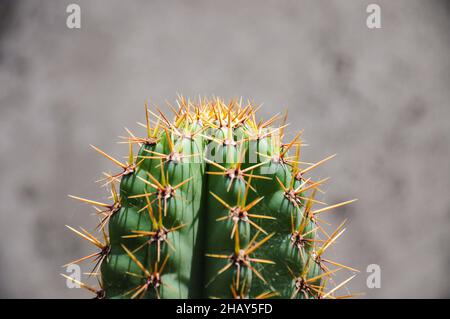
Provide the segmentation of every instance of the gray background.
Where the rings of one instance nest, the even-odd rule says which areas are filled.
[[[0,1],[0,297],[62,298],[91,297],[84,290],[67,288],[59,274],[62,264],[91,251],[89,246],[74,236],[63,225],[80,225],[92,229],[96,222],[89,207],[69,200],[67,193],[103,200],[107,194],[94,183],[102,171],[113,169],[113,165],[89,148],[90,142],[117,156],[126,153],[126,148],[116,143],[125,126],[139,130],[134,122],[143,120],[143,102],[147,99],[158,104],[175,100],[177,91],[189,97],[218,95],[227,98],[243,96],[264,104],[260,114],[265,118],[287,107],[290,113],[290,137],[299,128],[305,128],[304,136],[310,145],[304,152],[304,160],[314,161],[336,152],[338,156],[315,173],[316,177],[332,176],[324,199],[330,203],[357,197],[359,202],[328,215],[333,224],[349,217],[348,230],[331,253],[331,257],[360,269],[361,273],[350,285],[352,292],[364,292],[366,298],[423,297],[450,297],[449,267],[450,185],[450,58],[450,6],[448,1],[374,1],[382,7],[382,30],[369,30],[365,25],[367,1],[133,1],[51,1]],[[66,5],[72,2],[81,4],[82,30],[69,30],[66,26]],[[381,289],[367,289],[365,268],[372,263],[380,264],[382,272]]]

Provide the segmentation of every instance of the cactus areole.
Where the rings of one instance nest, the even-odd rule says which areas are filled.
[[[276,115],[266,120],[256,119],[257,107],[252,103],[236,99],[226,102],[218,98],[190,101],[181,97],[172,109],[173,115],[167,116],[158,109],[152,112],[145,105],[145,136],[139,137],[127,129],[128,136],[121,141],[128,146],[127,162],[119,161],[94,146],[95,150],[116,164],[119,169],[115,174],[106,174],[102,184],[111,190],[111,203],[104,203],[74,196],[70,197],[95,206],[99,221],[96,230],[100,235],[93,235],[82,228],[78,230],[68,226],[75,233],[95,246],[96,252],[67,264],[93,262],[93,269],[89,269],[98,279],[100,287],[95,288],[65,275],[62,275],[94,293],[97,298],[333,298],[349,296],[348,290],[342,288],[353,276],[339,283],[335,283],[335,273],[340,270],[357,271],[325,257],[329,247],[344,233],[343,223],[333,230],[322,223],[322,213],[349,203],[353,200],[327,206],[317,198],[326,179],[316,180],[310,176],[312,170],[334,156],[329,156],[315,163],[302,162],[300,158],[302,147],[301,131],[291,140],[285,141],[286,116]],[[342,290],[347,290],[347,295],[337,295]]]

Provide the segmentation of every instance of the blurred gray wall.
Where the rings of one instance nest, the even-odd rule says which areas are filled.
[[[331,257],[360,269],[362,273],[350,283],[351,292],[364,292],[366,298],[423,297],[450,297],[450,282],[447,275],[450,263],[450,58],[450,6],[447,1],[375,0],[382,8],[382,29],[370,31],[365,25],[367,1],[175,1],[45,0],[2,1],[0,5],[0,297],[63,298],[90,297],[84,290],[67,288],[59,273],[65,271],[60,265],[91,251],[89,246],[74,236],[63,225],[80,225],[92,229],[96,222],[89,207],[69,200],[67,193],[104,200],[107,194],[94,183],[104,170],[114,169],[110,163],[89,148],[90,142],[117,156],[127,153],[116,137],[124,134],[123,127],[137,128],[136,121],[142,121],[144,99],[162,105],[165,100],[174,101],[177,91],[189,97],[218,95],[227,98],[243,96],[264,104],[260,115],[266,117],[285,108],[290,109],[291,137],[297,128],[305,128],[304,136],[310,145],[304,152],[304,160],[314,161],[336,152],[338,156],[314,174],[319,177],[332,176],[324,200],[330,203],[357,197],[357,203],[329,214],[329,220],[335,224],[349,218],[348,230],[331,253]],[[81,5],[82,29],[72,31],[66,27],[66,6],[73,2]],[[365,268],[372,263],[380,264],[382,272],[381,289],[367,289]]]

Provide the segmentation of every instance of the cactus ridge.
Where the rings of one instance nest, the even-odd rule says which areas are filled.
[[[169,105],[174,114],[172,121],[158,109],[153,113],[145,104],[145,137],[138,137],[129,130],[121,142],[128,145],[127,162],[119,161],[91,144],[95,150],[119,167],[119,173],[103,175],[102,184],[110,189],[112,203],[108,204],[70,195],[72,198],[94,206],[99,220],[96,229],[100,234],[102,241],[84,229],[67,228],[96,247],[96,252],[66,264],[76,264],[88,261],[93,262],[92,274],[98,278],[100,288],[94,288],[71,277],[62,275],[90,291],[98,298],[343,298],[352,296],[346,287],[344,296],[336,294],[354,277],[354,274],[340,283],[335,282],[335,272],[346,270],[353,273],[357,270],[329,259],[324,255],[344,232],[345,222],[332,231],[322,219],[321,214],[355,201],[347,201],[328,206],[316,198],[327,179],[313,180],[308,174],[315,168],[331,159],[333,155],[315,163],[300,161],[302,146],[301,131],[290,141],[284,142],[287,116],[276,115],[265,121],[255,119],[258,108],[253,102],[234,99],[227,103],[220,98],[189,100],[179,96],[176,107]],[[140,149],[134,154],[136,146]]]

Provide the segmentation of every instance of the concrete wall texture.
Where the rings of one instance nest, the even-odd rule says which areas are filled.
[[[177,92],[189,97],[218,95],[227,98],[242,96],[264,104],[260,112],[265,118],[285,108],[289,109],[292,137],[298,128],[305,128],[304,136],[310,146],[304,151],[304,160],[315,161],[335,152],[338,156],[315,173],[319,177],[332,176],[323,199],[331,203],[356,197],[360,200],[327,216],[335,225],[345,218],[349,219],[348,230],[333,250],[331,257],[362,270],[349,286],[352,292],[364,292],[366,298],[450,297],[450,281],[447,275],[450,264],[450,86],[450,6],[447,1],[403,0],[257,1],[199,1],[24,0],[0,2],[0,297],[61,298],[91,297],[80,289],[68,289],[59,274],[64,263],[90,252],[90,247],[68,231],[63,225],[79,225],[92,229],[96,221],[89,207],[70,201],[67,193],[103,200],[107,194],[94,183],[103,171],[113,169],[112,165],[89,148],[90,142],[117,156],[126,155],[126,147],[116,143],[125,126],[139,130],[134,122],[142,121],[144,99],[163,106],[165,100],[174,101]],[[373,30],[366,28],[366,6],[372,1],[382,8],[382,29]],[[66,27],[66,7],[71,2],[81,6],[82,29],[73,31]],[[373,262],[381,266],[382,286],[378,289],[367,289],[365,268]]]

